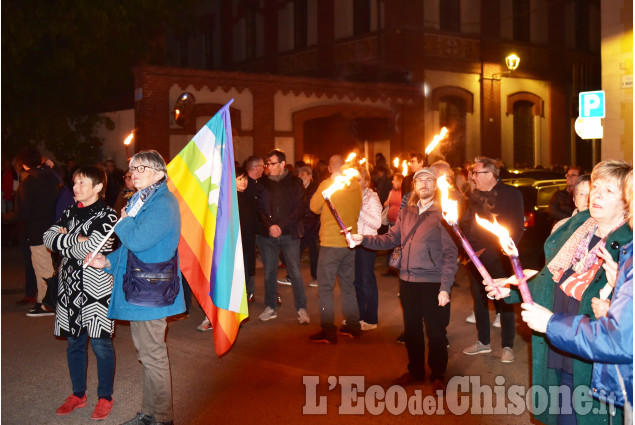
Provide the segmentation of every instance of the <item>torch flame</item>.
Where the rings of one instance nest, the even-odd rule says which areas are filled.
[[[131,131],[127,137],[125,139],[123,143],[124,143],[124,145],[128,146],[131,142],[134,136],[134,131]]]
[[[442,139],[444,139],[448,131],[446,127],[442,127],[440,134],[434,136],[433,140],[432,141],[425,150],[425,154],[428,155],[435,149]]]
[[[507,229],[499,224],[495,218],[493,223],[479,217],[477,213],[475,216],[477,223],[498,237],[502,248],[507,256],[518,256],[518,251]]]
[[[457,223],[458,219],[458,202],[455,200],[449,198],[449,193],[450,185],[447,180],[445,174],[440,176],[437,180],[437,186],[441,193],[441,201],[442,213],[444,218],[448,224],[452,226]]]
[[[398,157],[396,157],[393,162],[394,167],[397,168],[399,167],[399,162],[400,162]]]
[[[403,169],[402,174],[403,176],[407,176],[408,172],[408,161],[404,160],[403,159],[402,166]]]
[[[350,153],[345,161],[345,163],[351,162],[356,156],[356,153],[352,152],[353,153]]]
[[[366,162],[366,158],[362,158],[359,162],[360,165],[362,165]]]
[[[342,175],[335,177],[335,182],[321,193],[325,199],[329,199],[335,191],[339,190],[350,184],[351,179],[355,176],[359,175],[359,172],[355,168],[350,168],[344,170]]]

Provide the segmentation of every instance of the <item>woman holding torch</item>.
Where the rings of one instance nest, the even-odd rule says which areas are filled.
[[[632,231],[626,223],[627,210],[622,194],[623,185],[633,167],[622,161],[604,161],[595,166],[591,175],[590,210],[578,213],[548,238],[545,244],[545,254],[547,264],[528,284],[534,302],[556,313],[573,316],[584,315],[595,317],[594,308],[599,302],[600,291],[608,284],[604,258],[616,261],[621,247],[632,241]],[[549,407],[535,414],[536,419],[547,424],[576,423],[581,425],[607,423],[609,409],[591,396],[589,392],[573,391],[580,386],[591,386],[592,363],[553,346],[544,333],[534,333],[532,337],[532,384],[545,389],[566,386],[571,397],[563,397],[558,406],[550,406],[554,401],[546,392],[542,399],[538,394],[534,403]],[[501,286],[500,290],[508,303],[521,301],[516,290],[510,294],[509,288]],[[496,281],[499,286],[516,279],[511,278]],[[494,289],[488,295],[499,298]]]
[[[361,245],[374,250],[394,248],[401,245],[402,256],[400,264],[400,298],[403,310],[405,330],[405,342],[409,357],[408,371],[394,382],[399,385],[408,385],[423,382],[425,378],[425,339],[422,318],[425,322],[425,328],[428,338],[428,365],[431,370],[430,378],[434,390],[445,390],[445,373],[448,361],[446,328],[450,317],[450,291],[457,269],[457,248],[444,223],[439,206],[434,203],[434,196],[436,188],[436,176],[433,170],[424,167],[414,174],[414,190],[408,202],[408,206],[400,211],[396,222],[386,234],[378,236],[351,235],[355,245]]]

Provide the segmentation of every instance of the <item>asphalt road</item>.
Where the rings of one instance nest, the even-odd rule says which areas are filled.
[[[527,398],[510,395],[512,385],[529,388],[528,330],[517,313],[515,349],[516,361],[510,365],[501,362],[500,329],[492,327],[492,354],[466,356],[461,351],[476,340],[476,327],[464,321],[472,309],[472,300],[467,279],[461,266],[456,280],[460,284],[452,290],[449,361],[446,377],[450,382],[445,398],[434,395],[430,384],[403,388],[392,386],[392,380],[407,371],[406,348],[394,340],[402,331],[401,309],[397,295],[399,281],[394,277],[385,277],[385,256],[378,256],[376,266],[380,296],[378,329],[365,332],[359,340],[340,337],[338,345],[314,344],[307,337],[320,329],[316,288],[306,286],[311,325],[298,325],[293,305],[291,286],[278,286],[283,303],[277,319],[264,323],[256,318],[264,308],[262,270],[258,268],[256,302],[250,306],[251,319],[243,325],[233,349],[221,359],[215,355],[211,332],[200,333],[195,329],[204,316],[195,301],[188,319],[170,322],[167,338],[173,378],[175,424],[315,424],[330,423],[357,424],[401,422],[435,424],[529,424],[531,419],[525,405]],[[2,267],[2,330],[1,424],[91,424],[90,416],[96,402],[96,368],[94,355],[89,351],[87,406],[64,417],[56,416],[54,411],[72,393],[65,354],[66,341],[52,336],[54,317],[31,318],[24,316],[28,307],[14,304],[23,296],[24,279],[19,250],[4,246],[1,253]],[[102,424],[119,424],[133,417],[141,405],[141,365],[137,362],[127,323],[117,323],[115,339],[116,367],[113,412]],[[336,288],[336,320],[343,320],[339,311],[339,292]],[[309,280],[308,262],[301,263],[305,282]],[[488,410],[489,405],[495,407],[495,414]]]

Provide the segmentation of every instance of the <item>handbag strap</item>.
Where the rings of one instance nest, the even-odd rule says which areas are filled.
[[[424,213],[419,214],[418,220],[417,221],[411,230],[402,242],[400,246],[404,247],[409,239],[414,235],[414,233],[419,225],[423,220],[423,218],[427,211],[422,212]]]

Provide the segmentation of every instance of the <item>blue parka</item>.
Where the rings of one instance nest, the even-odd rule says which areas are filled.
[[[630,404],[633,402],[633,246],[632,241],[620,250],[618,275],[608,315],[597,320],[591,320],[590,316],[554,314],[547,325],[547,337],[554,346],[583,358],[594,361],[591,388],[593,396],[605,402],[624,407],[624,397],[616,370],[616,365],[623,379]]]
[[[128,251],[131,250],[141,261],[149,263],[166,261],[173,257],[177,249],[180,237],[181,227],[180,215],[178,203],[175,197],[168,189],[166,184],[162,184],[144,204],[135,217],[126,217],[115,227],[115,231],[121,242],[121,246],[106,257],[112,265],[104,271],[114,275],[114,286],[107,317],[112,319],[136,321],[153,320],[179,314],[185,312],[185,305],[182,284],[175,302],[171,305],[163,307],[146,307],[134,305],[127,302],[123,290],[123,278],[126,268]]]

